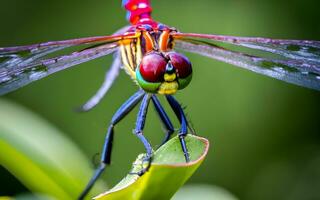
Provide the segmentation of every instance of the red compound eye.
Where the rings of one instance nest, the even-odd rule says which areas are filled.
[[[139,69],[142,76],[145,81],[152,82],[161,82],[163,81],[163,77],[165,73],[166,69],[167,61],[164,57],[156,53],[151,53],[145,56],[144,56],[140,64],[140,68]]]
[[[181,54],[175,52],[171,52],[166,56],[168,56],[172,64],[176,70],[176,72],[179,78],[185,78],[192,74],[192,66],[188,58],[185,56]]]

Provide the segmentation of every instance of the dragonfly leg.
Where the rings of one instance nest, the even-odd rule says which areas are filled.
[[[163,124],[165,129],[166,129],[166,135],[163,141],[160,146],[161,146],[167,142],[171,137],[171,136],[174,132],[174,127],[167,114],[161,104],[159,100],[156,95],[152,95],[152,101],[159,116]]]
[[[152,155],[152,149],[151,145],[148,141],[143,134],[143,130],[145,125],[146,118],[148,107],[150,100],[151,95],[150,94],[146,94],[143,99],[138,113],[135,130],[134,129],[134,134],[138,137],[143,144],[146,150],[146,155],[144,159],[143,158],[142,167],[143,169],[137,173],[139,176],[143,175],[149,168],[151,163]],[[147,167],[144,168],[144,163],[147,162]]]
[[[121,53],[118,52],[114,53],[114,59],[112,64],[110,68],[105,75],[105,78],[103,83],[99,89],[94,96],[90,99],[83,105],[77,110],[81,111],[86,112],[94,108],[103,98],[111,87],[113,83],[118,76],[121,68],[121,61],[120,54]]]
[[[167,100],[169,103],[175,114],[179,120],[181,124],[181,127],[179,131],[179,137],[181,145],[185,158],[186,162],[188,162],[190,161],[190,157],[188,152],[187,147],[185,140],[185,138],[188,132],[188,123],[186,117],[182,108],[178,101],[172,96],[170,95],[166,95]]]
[[[114,126],[124,118],[140,101],[143,97],[145,93],[143,90],[140,90],[137,92],[126,101],[117,111],[114,115],[112,119],[109,127],[107,131],[106,137],[101,157],[101,161],[100,166],[96,170],[93,176],[88,184],[83,191],[78,199],[81,200],[85,197],[104,170],[107,164],[110,164],[111,160],[111,155],[112,145],[114,133]]]

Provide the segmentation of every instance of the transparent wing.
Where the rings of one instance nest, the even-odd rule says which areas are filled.
[[[68,40],[60,41],[56,41],[24,46],[0,48],[0,95],[9,92],[48,75],[74,65],[111,53],[116,46],[116,42],[122,39],[135,37],[133,33],[118,33],[120,32],[125,32],[126,27],[111,36],[104,36],[92,37]],[[72,47],[80,47],[84,45],[89,46],[83,50],[64,56],[60,56],[54,55],[65,49],[68,49]]]
[[[320,76],[319,63],[314,63],[306,62],[303,60],[283,60],[264,58],[245,54],[228,50],[214,45],[210,45],[206,43],[198,43],[182,41],[176,41],[176,48],[187,51],[195,53],[212,58],[231,64],[265,75],[294,84],[302,86],[313,89],[320,90]]]
[[[320,90],[320,41],[294,40],[280,40],[261,38],[250,38],[242,37],[222,36],[210,35],[177,33],[174,36],[176,40],[176,47],[188,51],[200,54],[206,56],[228,63],[265,75],[281,80],[298,85],[318,90]],[[225,49],[209,42],[200,40],[201,38],[216,41],[229,43],[241,46],[273,53],[281,56],[275,59],[264,57],[254,56]]]
[[[103,98],[107,93],[115,81],[118,76],[120,72],[122,62],[121,61],[121,57],[119,49],[117,53],[116,51],[114,54],[113,62],[111,66],[107,72],[106,71],[104,82],[94,96],[90,98],[87,102],[78,109],[77,110],[81,111],[86,112],[94,108]]]
[[[65,48],[65,46],[55,47],[50,47],[43,52],[38,52],[29,56],[25,60],[25,58],[14,60],[14,58],[9,58],[9,62],[5,62],[1,63],[0,70],[0,95],[5,94],[16,89],[54,73],[70,67],[93,59],[107,55],[113,52],[117,49],[118,43],[109,43],[107,44],[103,44],[72,53],[68,55],[59,56],[52,58],[43,58],[43,55]]]
[[[124,38],[128,38],[133,37],[136,35],[133,33],[128,33],[124,34],[120,33],[121,34],[116,34],[108,36],[100,36],[83,38],[66,40],[60,41],[53,41],[42,43],[30,45],[13,47],[7,47],[1,48],[0,46],[0,55],[7,55],[9,58],[11,54],[13,56],[15,55],[34,54],[38,53],[39,51],[43,52],[47,49],[62,47],[60,48],[79,45],[86,44],[94,44],[101,43],[112,42],[120,40]],[[126,29],[129,27],[124,27],[124,28],[119,30],[117,33],[120,32],[124,32],[124,30],[122,29]]]
[[[255,37],[240,37],[217,35],[204,34],[188,33],[176,33],[172,36],[176,39],[207,39],[212,41],[223,42],[240,46],[247,47],[252,49],[256,49],[280,55],[288,58],[293,59],[307,60],[320,63],[320,41],[300,40],[286,40],[265,38]]]

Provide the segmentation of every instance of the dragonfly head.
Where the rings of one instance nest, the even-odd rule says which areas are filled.
[[[165,94],[174,94],[178,90],[185,88],[190,82],[192,78],[192,66],[188,58],[183,55],[173,51],[165,52],[153,51],[144,55],[139,65],[136,69],[136,77],[137,81],[141,88],[148,92],[154,93]]]

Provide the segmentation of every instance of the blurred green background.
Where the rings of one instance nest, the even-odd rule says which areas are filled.
[[[320,128],[319,124],[320,98],[319,92],[292,85],[197,55],[187,54],[192,62],[194,69],[194,77],[190,86],[175,95],[183,105],[187,105],[186,111],[199,135],[209,138],[212,145],[207,159],[189,182],[217,185],[228,190],[240,199],[257,200],[272,199],[309,200],[320,199]],[[320,4],[317,0],[292,1],[278,0],[226,0],[222,1],[212,0],[181,0],[177,1],[165,0],[152,0],[154,10],[153,17],[157,20],[177,28],[183,32],[209,33],[242,36],[256,36],[278,38],[305,39],[320,40],[319,8]],[[103,102],[91,112],[82,114],[72,112],[74,108],[85,102],[98,89],[111,62],[111,56],[85,63],[36,82],[1,98],[16,102],[39,114],[68,135],[85,153],[90,161],[101,150],[107,126],[114,112],[137,88],[123,71]],[[2,0],[0,6],[1,27],[0,36],[0,46],[8,46],[28,44],[51,40],[59,40],[98,35],[108,35],[127,24],[120,1],[106,0],[77,1],[53,0],[42,1],[38,0]],[[139,152],[143,152],[143,147],[131,132],[134,127],[136,109],[116,129],[113,163],[107,170],[103,177],[111,184],[115,184],[128,172],[131,163]],[[27,190],[15,178],[0,167],[0,195],[14,195]],[[155,147],[159,144],[163,135],[160,124],[152,107],[148,115],[145,133]]]

